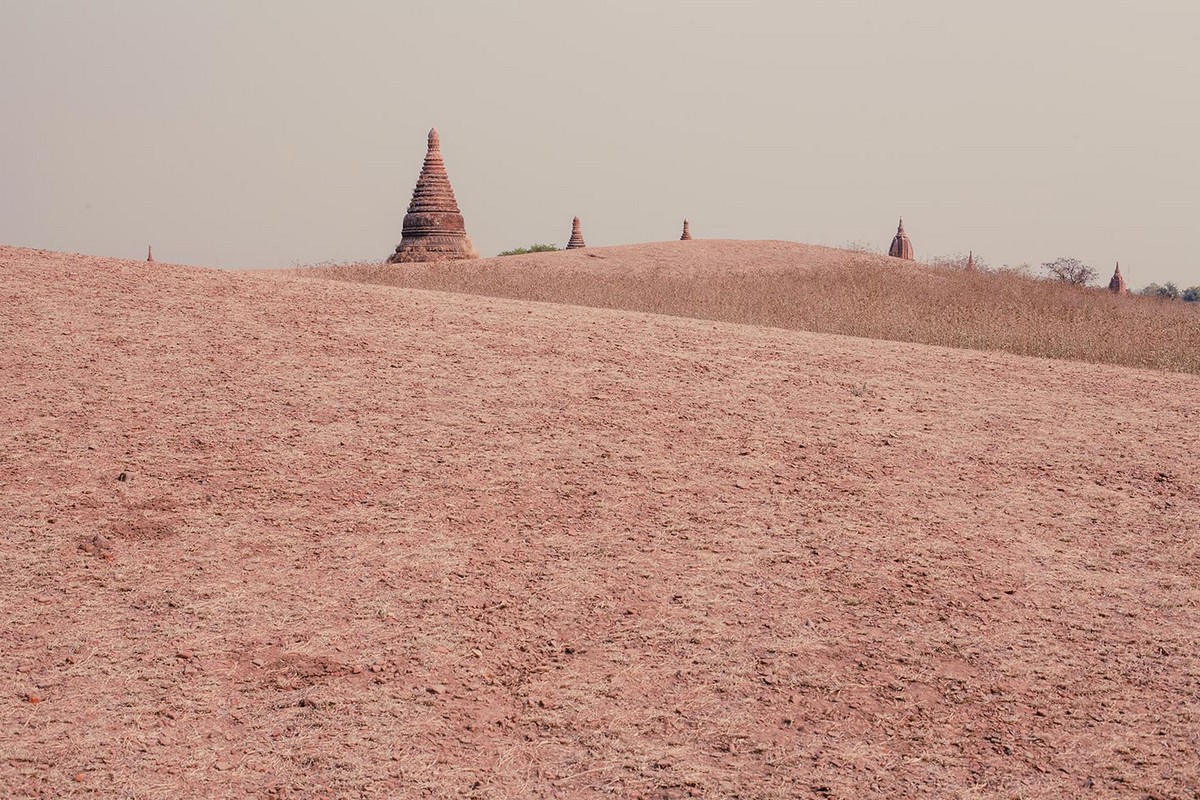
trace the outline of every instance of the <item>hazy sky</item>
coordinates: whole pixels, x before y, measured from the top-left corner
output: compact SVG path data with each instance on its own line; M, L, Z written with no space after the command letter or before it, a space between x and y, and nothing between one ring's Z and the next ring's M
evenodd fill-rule
M862 240L885 250L902 214L920 259L974 250L995 265L1078 256L1107 277L1117 259L1135 288L1150 281L1200 285L1200 5L1196 0L1017 0L983 4L960 0L856 1L734 0L284 1L250 0L0 0L0 108L0 243L140 259L151 242L158 260L224 267L273 267L330 260L381 260L392 251L424 155L426 131L436 125L469 234L483 255L536 242L565 243L577 213L590 246L675 239L686 215L697 238L782 239L836 245Z

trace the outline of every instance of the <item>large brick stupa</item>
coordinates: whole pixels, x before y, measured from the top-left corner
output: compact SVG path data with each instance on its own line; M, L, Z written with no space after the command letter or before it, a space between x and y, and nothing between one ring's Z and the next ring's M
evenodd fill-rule
M431 129L428 136L428 150L406 214L403 220L402 239L388 259L389 264L479 258L478 254L466 233L464 220L459 208L442 159L439 136L436 129Z

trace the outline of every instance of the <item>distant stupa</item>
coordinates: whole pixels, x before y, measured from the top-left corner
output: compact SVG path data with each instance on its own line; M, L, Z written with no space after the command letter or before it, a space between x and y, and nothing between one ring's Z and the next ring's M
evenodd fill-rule
M1117 262L1115 271L1109 283L1108 287L1110 291L1118 295L1126 295L1128 291L1126 281L1120 271L1119 262Z
M692 236L690 230L689 222L686 218L683 222L683 227L682 234L680 238L681 241L692 240Z
M573 220L571 236L567 244L566 249L579 249L587 247L581 230L581 225L579 217L575 216Z
M891 244L889 251L889 256L909 260L914 260L912 243L905 232L901 217L897 232Z
M154 263L154 259L152 249L152 245L148 245L148 255L146 261L150 263Z
M969 271L973 271L977 268L973 259L973 251L969 251L968 260L966 264L966 269Z
M402 240L388 259L389 264L479 258L478 254L466 233L463 217L460 211L442 159L439 135L436 129L431 129L428 135L428 149L422 169L413 192L411 203L403 220Z

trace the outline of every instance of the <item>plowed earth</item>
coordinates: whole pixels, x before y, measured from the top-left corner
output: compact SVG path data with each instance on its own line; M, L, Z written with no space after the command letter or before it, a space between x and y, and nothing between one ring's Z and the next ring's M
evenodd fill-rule
M1195 797L1200 788L1200 385L1195 377L636 314L0 248L0 782L6 796L223 797Z

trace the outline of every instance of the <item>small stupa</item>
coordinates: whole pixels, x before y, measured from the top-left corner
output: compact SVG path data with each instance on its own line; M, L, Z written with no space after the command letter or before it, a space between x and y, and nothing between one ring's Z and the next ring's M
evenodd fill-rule
M683 222L683 227L682 234L680 238L681 241L692 240L692 236L690 230L689 222L686 218Z
M912 244L904 229L902 217L899 222L898 229L889 249L889 256L909 260L914 260L914 257Z
M152 249L152 245L148 245L148 255L146 261L149 263L154 263L154 259Z
M973 257L973 251L969 251L968 260L966 264L966 270L971 271L976 270L976 266Z
M579 249L587 247L581 230L581 225L579 217L575 216L573 220L571 236L567 244L566 249Z
M1128 291L1126 282L1124 276L1120 273L1119 262L1117 262L1115 271L1108 285L1110 291L1118 295L1126 295Z
M472 259L479 257L465 231L465 225L446 171L440 149L440 138L436 129L431 129L428 135L428 149L408 210L403 220L402 239L388 259L389 264L447 260Z

